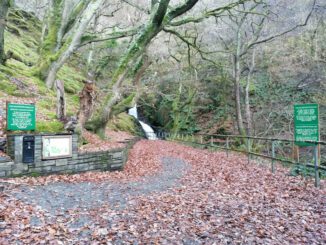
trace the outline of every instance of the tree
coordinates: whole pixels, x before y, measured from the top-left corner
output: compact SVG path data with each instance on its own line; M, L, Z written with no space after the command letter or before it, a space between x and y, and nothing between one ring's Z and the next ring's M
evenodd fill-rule
M52 88L58 71L69 58L81 45L86 31L97 10L105 4L105 0L85 0L76 2L69 0L50 0L47 18L45 22L46 35L45 35L40 48L40 57L37 65L36 66L36 74L42 79L46 80L47 87Z
M137 64L136 60L139 59L155 37L163 30L173 31L173 27L177 27L189 23L196 23L212 16L217 16L226 11L241 3L246 2L246 0L237 1L222 7L215 8L205 11L198 16L181 18L182 19L174 20L189 11L196 5L199 0L187 0L182 4L173 7L169 5L171 0L154 0L151 1L150 16L147 22L139 27L139 33L119 61L119 66L115 71L111 80L105 88L111 91L104 99L100 111L97 116L92 122L92 127L100 136L104 136L105 128L112 114L112 109L121 99L121 88L128 74L129 69L131 69L135 63ZM130 96L126 99L130 100Z
M6 57L4 49L4 30L5 32L7 13L10 6L10 0L0 0L0 65L5 63Z
M316 1L313 1L312 7L305 19L303 23L295 25L285 30L278 33L266 33L266 30L270 24L268 20L272 14L271 7L260 1L252 3L245 3L237 7L234 14L227 16L225 22L229 27L229 33L231 33L231 37L227 37L219 35L219 40L221 41L232 60L232 74L234 86L236 117L237 126L239 134L244 135L252 135L252 123L250 107L249 89L255 63L255 53L254 48L260 45L274 40L306 25L312 14ZM247 124L246 129L243 120L243 114L241 94L241 79L247 70L247 79L245 87L245 104L244 108L245 112L245 117ZM245 61L251 57L251 64L245 66Z

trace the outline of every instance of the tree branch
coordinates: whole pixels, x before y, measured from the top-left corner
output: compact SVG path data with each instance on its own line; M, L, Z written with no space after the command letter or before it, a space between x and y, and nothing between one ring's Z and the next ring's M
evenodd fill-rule
M150 11L147 9L137 4L132 2L133 1L127 0L120 0L123 2L137 9L138 10L147 14L150 14Z
M199 0L187 0L185 3L180 5L168 12L167 17L167 18L169 22L175 18L182 15L186 12L190 10Z
M287 34L299 28L300 27L306 26L315 8L316 2L316 0L314 0L313 3L312 7L304 22L305 23L299 24L287 30L282 32L275 35L270 36L264 39L254 41L247 46L246 49L247 50L248 50L254 46L259 44L271 41L279 37ZM242 53L241 56L245 54L243 53Z
M182 19L178 21L171 22L175 17L173 18L169 17L168 19L170 18L168 25L173 26L178 26L189 23L198 23L207 18L212 17L220 17L223 12L231 10L232 8L251 0L239 0L239 1L220 7L214 9L206 12L201 15L193 17L189 17Z
M138 33L142 26L139 26L137 27L125 30L117 31L100 35L92 34L89 36L85 36L84 39L83 44L82 42L81 46L84 46L88 44L96 42L100 42L109 40L118 39L122 38L136 35Z

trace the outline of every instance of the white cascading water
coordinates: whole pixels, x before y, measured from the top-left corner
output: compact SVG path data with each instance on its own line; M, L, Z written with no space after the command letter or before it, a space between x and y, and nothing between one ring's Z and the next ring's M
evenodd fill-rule
M138 119L137 105L136 105L128 110L128 114L134 117L138 120L142 127L145 133L146 137L150 140L156 140L157 138L157 137L153 129L147 124L139 120Z

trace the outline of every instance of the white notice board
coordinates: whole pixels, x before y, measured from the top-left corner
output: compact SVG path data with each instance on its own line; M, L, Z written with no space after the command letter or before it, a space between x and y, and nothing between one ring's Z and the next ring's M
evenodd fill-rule
M57 136L42 136L42 159L52 159L65 158L72 157L72 136L70 135L61 135Z

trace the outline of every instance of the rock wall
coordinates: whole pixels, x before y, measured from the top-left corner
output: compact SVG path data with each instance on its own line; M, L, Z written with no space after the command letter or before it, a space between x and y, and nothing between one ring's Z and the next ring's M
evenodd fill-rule
M22 163L22 135L10 135L8 138L8 153L14 161L0 162L0 177L10 177L26 175L44 175L58 173L75 173L89 171L105 171L122 170L128 156L128 151L138 139L135 139L127 142L125 147L107 151L86 153L78 153L78 136L73 134L72 141L72 157L60 159L46 160L42 160L42 135L35 135L35 159L34 163Z

